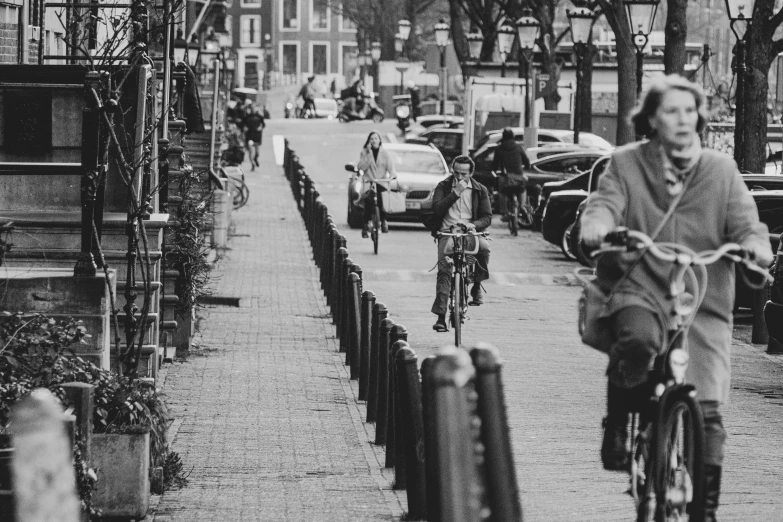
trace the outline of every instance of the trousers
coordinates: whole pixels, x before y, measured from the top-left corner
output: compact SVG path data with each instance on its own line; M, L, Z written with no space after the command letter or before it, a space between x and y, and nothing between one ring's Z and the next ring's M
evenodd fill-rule
M442 315L446 314L448 305L449 295L451 291L451 278L452 262L450 257L445 253L447 245L453 239L449 237L443 237L438 240L438 271L436 285L436 296L433 304L431 310L433 314ZM477 284L489 278L488 266L490 255L489 243L482 237L477 237L479 244L479 251L475 254L476 262L474 277L474 284Z
M649 395L644 385L647 380L648 372L652 369L656 356L660 353L664 335L657 317L649 310L643 307L631 306L619 311L607 320L614 341L610 350L607 372L609 383L607 406L608 413L611 417L639 409L638 401ZM700 401L705 424L705 464L722 466L727 435L723 423L719 401Z

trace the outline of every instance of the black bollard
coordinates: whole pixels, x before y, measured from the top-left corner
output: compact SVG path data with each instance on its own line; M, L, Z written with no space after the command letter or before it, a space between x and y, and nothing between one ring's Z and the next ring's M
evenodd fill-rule
M340 352L347 352L348 348L348 325L349 309L350 305L349 300L349 292L348 279L353 263L349 257L342 261L341 282L339 290L340 294L340 303L337 329L337 333L339 337L339 346Z
M348 329L346 333L346 352L345 365L350 367L351 379L358 379L358 358L359 344L358 337L355 346L352 342L353 329ZM358 333L360 326L360 315L361 311L360 304L362 288L362 270L360 266L353 263L349 272L358 276L358 293L355 295L360 305L348 309L348 316L345 321L346 326L350 325L354 318L349 315L355 312L357 319L354 324ZM355 303L348 303L353 307Z
M332 223L327 228L327 236L325 239L325 250L324 255L325 265L325 269L322 273L322 288L326 297L327 303L331 308L333 300L333 297L331 293L331 286L334 262L336 255L336 250L338 231L335 225Z
M341 302L341 289L343 285L340 284L343 264L345 259L348 259L348 251L344 247L338 246L336 253L332 277L332 305L331 309L332 313L332 322L337 326L337 333L339 336L339 326ZM338 237L337 245L341 244Z
M424 432L425 460L425 471L427 490L427 522L440 522L439 495L439 479L436 466L435 432L436 434L434 406L434 384L432 373L435 356L430 356L423 359L420 370L422 382L422 409Z
M769 339L763 312L766 303L768 299L769 291L769 285L767 284L762 289L753 291L753 299L752 306L753 318L751 340L752 344L767 344Z
M312 181L308 175L304 174L303 177L303 196L302 215L305 226L309 236L311 234L310 223L310 205L313 186Z
M396 360L399 396L399 405L400 417L398 427L402 435L402 447L405 460L406 485L408 504L408 513L407 520L427 520L426 502L425 453L421 387L415 352L405 342L400 341L401 346L397 353Z
M435 471L439 477L437 495L440 520L451 522L471 522L484 519L480 516L484 493L476 457L478 448L473 433L476 424L473 420L475 401L471 396L476 394L472 386L475 373L468 353L452 346L445 348L436 356L431 369L433 423L435 427Z
M396 426L399 416L397 405L399 403L396 373L396 352L399 348L398 341L407 341L407 331L403 325L395 325L392 329L390 335L390 349L388 359L388 379L389 385L388 389L387 424L386 467L395 467L398 471L404 467L403 453L400 447L400 433ZM396 477L394 488L403 490L405 478L404 472Z
M359 274L354 272L349 275L350 294L349 292L350 299L348 328L349 348L346 353L350 355L349 367L350 369L350 380L357 380L359 377L359 351L361 324L361 283Z
M388 372L388 368L390 344L390 333L394 325L392 319L386 318L380 324L379 330L378 357L378 387L376 419L376 434L375 445L383 445L387 444L388 400L389 389Z
M376 422L377 418L379 390L379 364L380 342L380 326L383 320L387 318L388 312L384 304L380 303L376 303L373 307L373 312L371 331L369 362L368 391L367 402L367 422Z
M361 316L360 341L359 350L359 385L358 400L368 401L368 393L369 385L368 381L370 361L369 360L373 313L373 309L375 302L375 297L373 292L369 291L364 291L362 295ZM369 405L368 407L368 418L369 416Z
M480 343L469 351L476 372L475 385L478 396L478 414L481 420L481 437L484 448L486 471L486 489L493 522L517 522L523 519L510 438L507 413L501 377L501 364L498 350L491 345Z

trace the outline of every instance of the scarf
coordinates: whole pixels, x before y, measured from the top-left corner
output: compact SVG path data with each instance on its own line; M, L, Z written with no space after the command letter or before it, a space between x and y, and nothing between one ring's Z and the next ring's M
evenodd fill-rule
M671 150L667 152L659 140L660 154L664 168L665 180L668 193L672 196L675 196L682 192L685 178L689 175L699 161L702 151L699 135L694 133L692 144L688 147L682 150Z

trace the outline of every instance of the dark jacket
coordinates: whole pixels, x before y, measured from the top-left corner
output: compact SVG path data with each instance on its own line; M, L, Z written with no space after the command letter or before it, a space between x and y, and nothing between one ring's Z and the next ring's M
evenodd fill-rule
M492 170L501 175L505 173L519 174L523 174L523 167L530 168L530 162L522 146L514 140L506 140L499 143L495 151L492 166Z
M471 180L472 188L472 215L471 222L479 232L484 230L491 224L492 214L491 205L487 188L472 178ZM452 175L439 183L436 187L433 197L433 208L435 217L437 221L437 228L434 225L429 227L431 231L440 229L440 225L447 214L450 208L460 198L453 190L454 176Z

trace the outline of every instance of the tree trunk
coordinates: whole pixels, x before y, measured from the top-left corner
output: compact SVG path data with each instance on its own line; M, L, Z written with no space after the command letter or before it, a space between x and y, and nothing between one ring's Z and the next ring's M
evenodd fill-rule
M753 173L763 173L766 162L767 130L768 74L775 55L773 48L773 33L766 31L763 23L758 19L761 14L757 8L753 27L750 33L746 50L746 61L745 106L744 123L738 131L744 133L743 155L744 159L744 170Z
M668 0L667 5L667 16L665 28L665 35L664 62L665 74L684 74L686 59L686 52L687 22L686 16L687 12L687 0Z
M612 12L613 16L607 16L613 31L617 36L618 90L618 103L617 107L618 115L617 123L616 146L627 144L635 140L635 134L628 118L636 102L636 55L633 47L623 0L611 0Z

